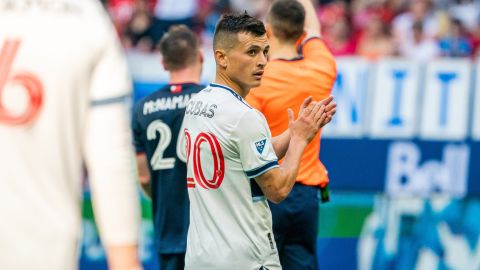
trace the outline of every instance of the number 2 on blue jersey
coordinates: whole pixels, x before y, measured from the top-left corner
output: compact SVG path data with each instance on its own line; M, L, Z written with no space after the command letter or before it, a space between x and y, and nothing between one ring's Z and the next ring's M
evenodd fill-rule
M147 130L147 140L157 140L157 131L160 137L157 145L151 159L150 163L153 170L172 169L175 165L175 157L164 157L163 155L165 151L170 144L172 139L172 133L170 127L160 120L155 120L148 125ZM185 144L185 136L183 131L182 133L183 128L181 128L179 133L177 142L176 149L177 156L181 161L186 162Z

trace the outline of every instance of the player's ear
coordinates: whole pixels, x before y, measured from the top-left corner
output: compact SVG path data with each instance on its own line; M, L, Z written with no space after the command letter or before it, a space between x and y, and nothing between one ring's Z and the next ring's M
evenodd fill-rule
M304 40L308 37L308 33L305 29L302 34L299 38L299 40L303 41Z
M200 48L198 51L198 59L201 64L203 64L204 60L204 55L202 50Z
M216 49L214 53L215 58L217 65L218 65L224 69L228 68L227 67L228 57L227 59L226 51L222 49Z
M267 39L270 39L271 38L273 34L273 30L271 24L270 24L268 22L264 24L266 25L265 26Z
M163 58L161 62L164 69L164 70L168 71L168 65L165 61Z

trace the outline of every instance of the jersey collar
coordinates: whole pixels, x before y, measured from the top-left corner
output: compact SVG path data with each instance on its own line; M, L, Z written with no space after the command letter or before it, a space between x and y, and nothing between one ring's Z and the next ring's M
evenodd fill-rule
M210 83L210 86L213 87L220 88L226 90L232 94L239 100L250 108L251 108L244 100L241 96L232 89L229 87L222 85L214 83Z

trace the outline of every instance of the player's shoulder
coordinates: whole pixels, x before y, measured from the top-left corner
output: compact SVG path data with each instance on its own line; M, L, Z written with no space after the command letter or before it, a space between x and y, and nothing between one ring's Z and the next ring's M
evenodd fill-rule
M227 86L214 83L210 83L196 95L190 101L196 105L200 103L204 106L207 104L214 104L222 115L226 115L228 119L236 119L238 120L244 117L245 114L254 115L259 112L251 106L237 93L234 90Z
M303 42L299 45L298 49L299 53L305 56L309 54L310 53L316 52L333 59L333 56L321 37L319 36L312 36L305 38Z
M329 70L332 74L336 72L336 63L335 58L328 47L326 45L321 37L317 36L313 36L304 40L304 41L299 49L299 53L305 58L305 64L308 68L308 66L322 70Z
M210 83L206 89L202 90L202 92L210 92L214 91L214 95L220 98L225 102L230 105L229 108L231 109L243 111L254 110L245 100L241 95L236 92L231 88L227 86L214 83Z
M168 85L166 85L161 87L153 92L143 97L137 101L134 105L134 116L137 116L143 114L143 109L146 103L153 102L157 99L160 98L168 93Z
M168 92L168 85L165 85L161 87L145 96L138 100L138 101L136 104L136 106L138 106L147 102L151 100L153 100L159 97L160 96L165 94L165 92Z
M288 59L280 58L275 59L269 62L267 66L265 68L264 77L272 77L285 76L285 75L289 70L287 69L291 68L292 64L294 65L298 63L302 60L303 60L303 56L301 55L296 56L296 57ZM263 77L262 79L262 84L257 88L262 88L263 84ZM250 92L256 92L254 91L256 90L252 91Z
M159 98L165 97L169 97L178 95L182 95L196 93L200 92L205 86L197 84L192 83L189 83L185 84L167 84L159 88L153 92L140 99L138 103L143 103L147 102L151 100L155 100Z
M180 109L184 109L189 101L205 87L205 86L197 84L191 83L185 84L168 84L163 86L152 93L146 96L141 99L135 104L134 111L136 115L142 114L144 115L154 113L160 111L168 111Z
M244 109L239 112L238 117L239 120L236 126L243 127L242 131L250 130L253 126L263 125L267 122L264 116L261 112L256 109L252 108L248 109Z
M237 120L232 131L232 138L243 138L258 137L259 134L263 134L269 130L268 125L266 120L262 113L255 109L251 109L243 111L241 115L236 118Z
M204 89L207 86L203 85L194 83L184 83L186 84L182 84L182 91L184 91L186 93L197 93Z

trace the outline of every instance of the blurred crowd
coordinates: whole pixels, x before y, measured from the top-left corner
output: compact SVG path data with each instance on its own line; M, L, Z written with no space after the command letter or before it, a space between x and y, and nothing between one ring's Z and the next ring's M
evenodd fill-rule
M336 56L346 56L359 55L373 60L384 57L402 56L424 61L438 57L475 57L480 55L480 0L329 0L313 0L322 26L322 34L327 45ZM246 12L262 19L272 0L107 0L104 1L126 49L147 52L155 50L158 41L171 25L181 23L185 24L196 31L204 43L211 43L216 20L225 12Z

